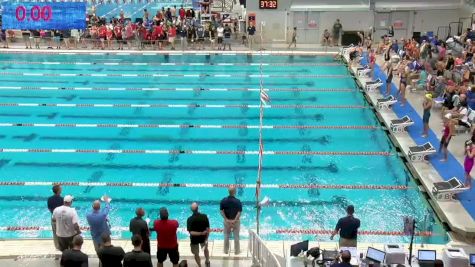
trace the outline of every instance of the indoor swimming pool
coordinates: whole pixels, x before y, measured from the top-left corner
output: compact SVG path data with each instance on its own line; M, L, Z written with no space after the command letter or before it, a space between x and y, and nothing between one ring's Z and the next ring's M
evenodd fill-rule
M244 204L240 231L245 238L247 228L255 228L255 198L259 143L259 90L261 81L272 101L264 109L264 151L262 196L270 197L270 203L262 209L261 228L264 238L272 240L297 240L306 239L327 241L338 219L345 215L346 205L353 204L362 223L359 242L408 242L409 237L402 235L404 217L415 216L423 236L417 237L416 242L439 244L448 242L446 233L412 178L391 142L345 66L328 56L209 54L111 54L99 53L15 54L0 54L0 209L0 238L51 238L49 211L46 207L46 200L51 194L51 184L59 182L64 183L63 194L73 194L82 226L87 226L85 216L94 200L105 194L111 195L113 211L109 215L114 237L129 238L128 225L137 207L144 207L149 218L157 219L159 207L167 206L171 218L178 219L181 229L180 238L187 238L186 219L190 214L189 204L194 201L200 203L201 211L209 216L213 232L211 239L221 239L222 218L219 213L219 202L227 193L227 185L238 185L238 196Z

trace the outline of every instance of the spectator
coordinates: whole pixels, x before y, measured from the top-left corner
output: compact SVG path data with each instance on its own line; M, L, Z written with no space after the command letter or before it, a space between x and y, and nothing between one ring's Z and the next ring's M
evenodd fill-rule
M181 20L184 20L186 15L185 9L184 9L182 5L181 8L179 10L179 16Z
M223 32L224 38L224 43L223 50L226 50L226 46L229 46L229 50L231 50L231 39L232 31L229 25L227 24L226 24Z
M340 255L341 259L341 261L340 263L336 263L334 264L330 266L332 267L351 267L352 265L350 264L351 260L351 253L347 250L343 251L342 251Z
M176 5L174 5L170 10L172 19L176 18Z
M339 46L341 31L342 33L342 24L341 24L339 19L337 19L333 26L332 32L333 34L333 43L335 46Z
M76 235L72 240L72 248L64 251L62 256L61 258L60 265L63 267L88 267L88 256L81 251L82 243L83 245L83 240L82 236L78 235Z
M141 247L143 251L149 254L150 254L150 241L149 236L150 236L148 224L146 221L142 219L145 214L145 212L143 208L137 208L136 211L136 217L131 220L129 225L129 229L132 234L134 235L138 235L142 238L140 239L142 247Z
M346 210L348 216L340 218L330 238L332 241L336 234L340 234L339 247L357 247L357 233L360 226L360 220L354 217L354 205L349 205Z
M224 230L223 228L224 236L224 253L227 254L229 253L229 240L231 232L233 232L235 248L235 255L240 254L240 244L239 240L240 226L240 218L242 210L242 205L240 200L235 197L236 192L236 188L232 185L229 189L229 197L223 198L220 204L220 213L224 220Z
M329 31L327 30L329 29L325 29L322 37L322 45L326 47L330 45L331 45L331 35Z
M162 267L164 262L168 256L174 267L178 267L179 257L178 244L177 239L178 221L168 219L169 216L167 208L162 207L160 210L160 220L154 220L154 229L157 233L157 256L158 262L157 266Z
M153 267L150 254L147 253L143 251L142 250L143 245L142 244L142 239L140 235L133 235L131 239L134 249L131 251L125 254L123 262L123 267Z
M48 210L50 211L51 215L53 215L53 211L58 207L62 206L63 204L63 197L61 196L62 190L62 186L58 184L53 186L52 190L54 194L54 195L48 198L47 203ZM56 250L60 250L59 242L58 241L58 237L56 233L56 224L52 216L51 218L51 222L53 235L53 239Z
M81 233L78 222L79 222L78 216L76 210L72 207L73 197L70 195L66 195L63 200L63 205L54 209L52 217L56 225L56 233L58 237L59 250L63 252L64 251L71 248L73 237Z
M185 25L182 25L178 27L178 33L180 37L181 50L184 51L187 45L187 29Z
M247 29L247 33L249 35L247 36L249 48L250 50L251 48L252 51L253 47L255 41L254 38L255 38L254 36L256 32L256 29L254 23L250 23Z
M105 202L105 206L101 211L101 204L99 200L94 201L92 206L93 210L86 215L90 227L91 235L96 253L98 253L99 249L102 244L102 235L107 234L105 235L110 235L110 228L108 220L108 215L110 211L110 198L104 195L103 200Z
M205 266L208 267L210 266L210 262L208 246L208 238L210 230L210 226L208 218L206 214L199 213L198 209L198 205L195 201L191 206L192 215L188 218L187 223L187 229L190 234L190 241L191 251L195 258L195 260L199 267L201 267L200 247L204 250L205 260Z
M196 27L197 45L197 49L200 50L204 49L204 48L205 30L201 23Z
M144 8L143 21L143 22L147 22L149 19L149 13L146 8L145 10Z
M168 40L171 46L171 50L175 50L175 40L177 33L175 25L171 25L168 30Z
M30 35L31 37L31 33L30 31L25 29L25 30L20 31L22 32L22 37L26 47L26 49L31 49L32 47L31 40Z
M294 27L291 35L291 41L288 47L289 48L291 48L292 44L294 45L294 48L296 48L297 40L297 29L298 28Z
M101 264L102 264L102 267L122 267L122 260L124 259L125 253L121 246L117 247L116 247L111 244L111 238L109 234L105 233L101 236L102 242L102 246L97 253Z
M222 25L223 24L219 24L219 25L216 30L217 30L217 36L218 50L221 50L223 46L224 29ZM224 51L224 48L223 49Z

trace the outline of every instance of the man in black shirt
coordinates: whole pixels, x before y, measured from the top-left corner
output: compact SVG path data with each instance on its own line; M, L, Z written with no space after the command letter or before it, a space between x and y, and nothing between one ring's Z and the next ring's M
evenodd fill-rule
M81 253L81 248L83 243L83 239L80 235L76 235L73 239L72 243L74 248L70 249L64 250L61 258L60 265L63 267L88 267L88 256L82 252Z
M232 31L229 25L227 24L226 24L223 32L224 36L224 46L223 50L226 50L226 45L230 46L229 47L229 50L231 50L231 39Z
M102 267L122 267L122 261L124 257L125 253L123 249L119 246L120 247L114 247L111 243L111 239L109 233L105 233L101 236L102 240L102 246L98 251L97 253L99 258L102 265Z
M235 254L239 254L240 252L239 231L240 233L240 218L242 210L242 205L239 199L235 198L236 189L233 185L229 189L229 196L223 199L220 204L220 212L224 220L224 253L227 254L229 253L229 239L231 231L233 231L235 248Z
M54 194L54 195L48 198L47 203L48 209L52 215L55 208L56 208L63 205L63 197L61 196L62 190L62 186L58 184L53 186L52 190ZM56 224L51 218L51 223L52 227L53 237L55 248L59 250L59 247L58 238L56 234Z
M190 234L190 241L191 251L194 256L197 263L199 267L201 267L201 261L199 253L200 251L200 246L204 249L205 261L205 266L208 267L210 266L208 244L208 239L210 227L209 221L207 215L198 212L198 205L196 202L191 205L192 216L189 217L187 221L187 229Z
M137 208L136 213L137 216L130 221L129 227L130 233L131 231L133 235L140 235L142 243L142 250L147 253L150 254L150 242L149 235L150 237L149 228L147 222L141 218L145 215L145 212L143 208Z
M339 219L334 231L330 237L331 241L335 235L339 233L340 237L339 244L340 247L357 247L357 233L360 226L360 220L353 216L354 212L354 206L350 204L347 208L347 216Z
M252 48L254 41L254 37L256 30L256 29L253 23L251 23L248 27L247 29L248 37L249 48L252 50Z
M147 253L142 251L142 239L140 235L134 235L131 240L132 240L132 244L135 248L130 252L126 253L124 258L123 267L153 267L150 254Z

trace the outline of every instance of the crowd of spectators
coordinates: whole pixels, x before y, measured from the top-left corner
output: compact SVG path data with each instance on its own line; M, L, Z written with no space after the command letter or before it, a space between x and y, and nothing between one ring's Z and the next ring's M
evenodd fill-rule
M174 6L160 9L153 16L147 9L143 9L143 16L134 22L130 18L126 18L123 10L115 17L108 19L96 15L94 10L87 17L87 28L83 30L22 30L21 34L26 49L32 49L34 44L36 50L45 45L49 49L71 49L84 48L117 50L130 49L168 49L175 50L178 42L180 50L193 49L199 50L207 47L220 50L231 49L231 38L239 39L239 21L229 19L225 22L216 14L204 13L208 10L196 11L192 9L185 9L182 5L179 9ZM1 38L4 48L8 48L11 42L15 41L15 31L2 29ZM247 33L242 36L242 42L247 42ZM255 27L250 32L254 35ZM204 15L207 19L202 19Z
M475 120L475 63L473 55L475 51L475 31L467 27L460 36L453 36L443 40L437 37L423 36L421 40L409 39L396 40L387 35L383 36L375 51L370 48L369 55L374 58L374 53L383 55L384 61L383 69L389 79L393 74L399 76L398 92L397 96L401 105L406 104L406 91L423 92L423 114L424 130L421 137L427 138L432 107L440 107L440 116L444 124L444 128L440 144L440 151L442 155L441 162L447 161L447 148L452 137L458 133L471 131ZM475 151L475 138L465 145L465 170L466 186L471 187L471 177L470 173L473 166ZM386 95L390 94L390 90L386 90Z

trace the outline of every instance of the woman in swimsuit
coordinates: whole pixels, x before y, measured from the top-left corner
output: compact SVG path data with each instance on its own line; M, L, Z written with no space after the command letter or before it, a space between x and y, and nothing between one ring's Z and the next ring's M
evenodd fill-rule
M440 142L439 153L442 152L443 152L444 156L445 157L439 161L443 162L446 162L448 158L448 146L450 141L453 134L453 130L452 121L451 119L446 119L445 118L444 123L443 135Z
M387 97L390 93L392 83L393 75L393 67L391 63L390 62L387 66L387 72L386 89L386 95Z
M432 94L428 93L430 94L426 94L425 97L423 104L423 130L422 137L426 138L428 136L429 126L429 119L431 114L432 102Z
M401 99L401 106L404 106L406 102L405 94L407 85L407 80L409 68L407 66L408 60L407 55L402 62L399 64L399 70L398 70L400 78L399 90L398 92Z
M471 188L471 182L472 178L470 173L472 169L474 164L475 148L475 144L471 142L465 147L464 172L465 170L465 186L469 188Z
M373 79L374 79L374 72L376 61L376 57L375 53L373 49L370 49L369 52L369 65L371 69L370 77Z

